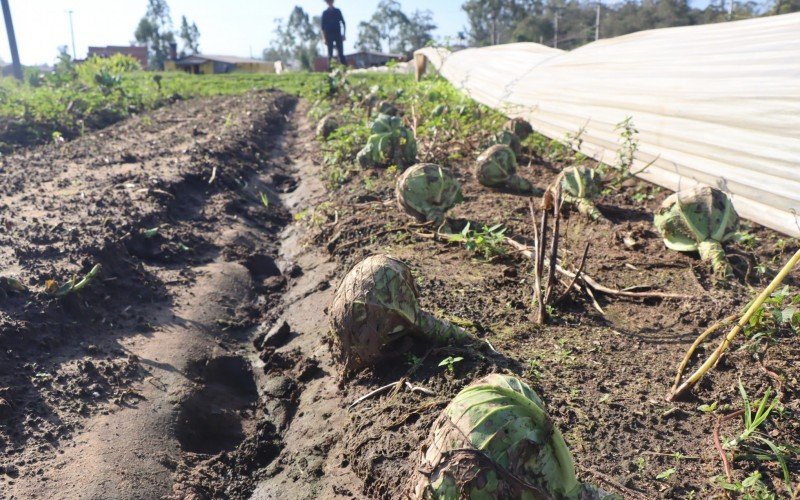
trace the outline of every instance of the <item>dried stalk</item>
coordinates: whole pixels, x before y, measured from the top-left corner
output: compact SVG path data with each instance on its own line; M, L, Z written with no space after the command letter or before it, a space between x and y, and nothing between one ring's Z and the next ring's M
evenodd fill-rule
M800 250L798 250L771 282L748 308L739 321L723 340L719 346L699 368L679 387L668 395L668 400L673 401L684 392L691 388L716 364L738 334L749 321L753 314L760 309L766 299L770 297L777 288L800 261Z
M550 197L543 207L539 229L537 230L536 216L533 199L529 198L529 208L534 234L534 251L532 255L534 266L534 281L533 300L536 305L534 321L538 324L544 324L547 320L547 306L550 302L555 281L560 228L561 194L560 185L552 193L548 193ZM546 248L548 241L548 227L549 209L553 209L553 231L549 243L549 257L545 257ZM545 264L547 264L546 275L545 270Z
M663 292L638 292L626 291L610 288L602 285L585 273L581 273L580 280L588 286L598 292L608 295L635 298L658 298L681 299L691 299L696 296L684 294ZM505 237L505 242L519 252L529 258L533 255L529 247L509 237ZM563 267L556 263L555 270L568 278L574 278L576 274L563 268Z
M590 247L590 242L587 241L583 252L581 260L578 267L572 280L561 295L555 302L557 304L563 301L569 294L572 289L575 288L578 281L585 266L586 261L588 256L588 252Z
M680 364L677 371L675 380L671 390L674 392L680 383L680 380L691 357L699 345L711 334L736 319L737 314L732 314L714 324L699 335L687 352Z

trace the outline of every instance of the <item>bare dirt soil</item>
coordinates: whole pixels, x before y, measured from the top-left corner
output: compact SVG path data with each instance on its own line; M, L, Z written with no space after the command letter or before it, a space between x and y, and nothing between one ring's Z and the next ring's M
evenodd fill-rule
M530 320L531 280L528 260L512 251L486 262L456 244L430 238L395 206L393 175L381 170L362 172L339 190L328 193L320 180L321 156L304 103L278 92L254 92L246 95L181 102L62 145L29 149L0 159L0 272L20 277L28 291L7 293L0 304L0 498L401 498L417 452L438 413L461 388L483 374L499 371L521 376L542 395L574 454L582 478L632 498L711 498L722 491L710 481L723 470L711 437L716 415L698 411L699 404L717 402L729 412L740 407L737 379L755 396L779 384L784 411L768 428L775 442L799 445L797 344L779 333L774 345L732 351L689 398L673 404L664 401L677 363L696 335L713 321L739 309L767 279L754 271L756 261L775 267L796 243L780 244L778 235L756 227L760 246L752 250L731 246L739 279L726 287L717 286L697 258L667 251L651 227L651 213L666 194L634 182L599 203L613 225L598 225L565 211L562 239L565 261L574 266L586 240L592 243L586 273L613 287L645 286L694 295L694 300L628 300L599 296L600 313L586 296L570 295L557 309L552 325L537 327ZM416 275L425 308L466 326L496 347L497 354L475 346L436 348L401 340L393 359L344 381L330 351L326 309L340 278L361 258L384 251L408 262ZM527 198L489 191L476 183L467 164L451 164L468 199L451 213L454 225L503 223L518 241L530 242ZM44 292L47 280L65 281L97 264L102 264L101 274L82 291L58 299ZM526 155L521 173L541 188L553 181L560 167ZM395 390L349 407L360 395L403 378L435 394ZM465 358L451 372L438 365L447 355ZM740 480L759 464L735 462ZM762 471L782 491L776 466ZM653 194L644 205L631 202L633 193ZM740 422L723 425L723 434L733 436ZM662 480L655 477L673 466L677 472ZM463 152L468 159L478 154L477 144Z

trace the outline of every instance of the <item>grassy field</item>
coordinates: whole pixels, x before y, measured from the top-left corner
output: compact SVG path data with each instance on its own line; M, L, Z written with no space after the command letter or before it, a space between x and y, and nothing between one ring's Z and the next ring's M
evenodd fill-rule
M257 74L193 75L175 72L156 73L141 71L133 60L121 56L104 59L92 59L80 65L62 62L57 65L54 73L27 72L24 83L20 83L10 78L0 78L0 152L7 152L19 146L27 146L76 137L88 131L104 127L134 114L150 110L177 100L203 96L238 94L254 89L269 89L274 88L305 97L311 97L327 92L326 74L295 73L285 75Z

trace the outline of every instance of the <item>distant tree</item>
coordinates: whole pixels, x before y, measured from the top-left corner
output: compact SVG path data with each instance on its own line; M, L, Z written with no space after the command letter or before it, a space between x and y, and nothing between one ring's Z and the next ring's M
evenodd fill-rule
M771 13L778 14L783 14L796 12L800 12L800 0L776 0L774 9Z
M385 51L399 53L405 53L424 46L433 39L432 31L437 27L433 20L431 11L416 10L409 16L402 11L400 4L397 0L381 0L370 20L359 24L358 37L355 46L361 50Z
M198 54L199 50L199 41L200 33L196 23L188 23L186 16L182 16L181 26L180 28L179 37L183 43L183 46L181 50L181 57L188 55Z
M526 41L537 42L553 45L557 34L559 48L572 49L595 40L597 0L465 0L462 7L468 18L466 33L469 43L474 46ZM711 1L704 9L692 8L688 0L623 0L615 3L605 2L601 8L600 37L607 38L649 29L720 22L729 20L727 0ZM753 0L734 0L732 19L742 19L764 15L800 11L800 0L775 0L767 5ZM558 17L558 29L556 34L555 23Z
M427 46L433 39L433 31L438 27L433 21L433 16L431 10L416 10L409 16L409 23L401 27L401 39L407 44L404 48L408 51L414 50Z
M461 6L467 15L469 25L467 33L471 44L475 46L493 45L508 42L521 13L525 11L527 2L518 2L514 0L468 0Z
M313 69L314 60L318 54L318 46L321 38L318 18L312 18L299 6L295 6L289 17L285 22L280 19L275 19L276 27L274 31L276 38L272 45L264 50L263 57L267 60L294 60L304 69L309 70Z
M365 51L371 51L380 52L382 49L381 43L382 37L381 33L378 27L368 22L361 22L358 27L358 37L355 45L358 50Z
M148 5L146 13L137 26L134 36L137 42L147 44L149 55L149 65L151 69L163 70L165 61L169 58L170 44L175 43L175 36L172 30L172 24L169 7L165 0L148 0Z

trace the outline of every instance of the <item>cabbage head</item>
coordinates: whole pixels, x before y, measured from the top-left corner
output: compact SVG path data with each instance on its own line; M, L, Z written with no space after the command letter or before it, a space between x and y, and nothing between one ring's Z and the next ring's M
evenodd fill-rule
M455 500L465 498L480 500L496 500L513 499L534 500L543 499L566 500L612 499L616 498L577 480L572 456L561 434L547 414L540 398L529 386L515 377L501 374L491 374L468 386L456 395L433 425L427 445L419 455L419 461L410 482L409 498L420 499Z
M564 201L573 205L577 208L579 212L589 217L593 220L605 219L602 214L594 204L594 200L600 195L601 189L601 183L599 175L596 170L582 166L568 167L562 172L560 181L562 190L562 194Z
M437 228L444 223L446 212L463 200L461 189L459 183L448 169L435 164L421 163L413 166L405 171L398 179L396 186L396 198L401 208L420 222L433 222Z
M371 124L371 133L364 148L359 152L356 158L358 163L363 167L387 167L394 164L404 168L416 162L417 148L416 141L409 129L404 126L401 118L380 113Z
M475 168L475 175L481 185L496 188L505 188L511 191L524 194L532 193L534 189L530 182L516 174L517 166L516 158L511 148L502 144L497 144L489 148L478 157Z
M504 126L504 129L509 131L513 133L521 139L519 140L525 140L529 135L533 133L533 129L530 123L521 118L514 118L507 121Z
M686 252L698 251L702 260L710 261L715 274L722 277L732 276L732 269L726 258L722 244L735 236L739 223L739 218L728 196L718 189L706 186L700 186L673 194L665 199L654 218L654 224L664 239L664 243L669 249Z
M387 355L393 342L407 335L423 339L433 344L443 345L451 341L468 341L474 338L458 326L437 318L420 308L418 300L419 294L409 267L401 261L387 255L378 255L366 258L353 267L339 285L330 308L330 314L334 345L338 347L338 359L344 363L346 373L373 364Z
M339 126L337 120L331 115L327 115L318 122L316 130L316 135L322 139L327 140L332 133L337 130Z

